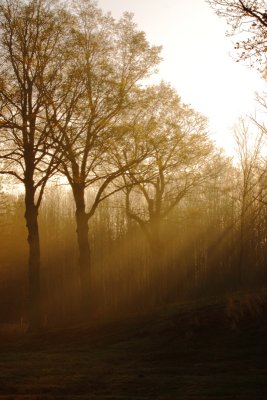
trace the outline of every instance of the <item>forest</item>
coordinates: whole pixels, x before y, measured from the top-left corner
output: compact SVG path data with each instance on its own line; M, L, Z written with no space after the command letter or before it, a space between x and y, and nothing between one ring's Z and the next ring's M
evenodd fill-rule
M232 130L235 152L231 156L213 140L209 119L182 98L175 86L161 78L159 71L163 56L163 47L151 43L146 33L138 27L133 13L127 12L117 19L93 0L0 0L0 349L0 397L4 400L98 400L174 400L265 400L267 392L267 128L265 121L267 110L266 84L267 8L265 0L202 0L215 18L228 22L228 34L235 42L233 49L236 60L262 77L263 90L255 94L257 110L240 116ZM181 0L181 10L189 4Z
M8 0L0 3L0 44L1 60L0 91L1 181L0 204L1 247L0 258L0 323L18 323L33 331L46 327L72 324L80 321L146 311L159 306L206 297L226 296L234 292L263 290L267 283L267 217L266 128L264 121L267 105L264 93L258 94L258 104L262 111L259 117L241 117L233 132L236 146L236 157L228 157L210 138L207 118L183 102L176 90L168 83L151 84L150 79L161 60L161 48L151 45L135 23L132 14L126 12L118 21L92 1L51 3L45 0ZM246 39L241 57L262 66L264 52ZM266 35L266 14L252 14L252 28ZM221 14L225 3L244 4L240 1L211 1Z

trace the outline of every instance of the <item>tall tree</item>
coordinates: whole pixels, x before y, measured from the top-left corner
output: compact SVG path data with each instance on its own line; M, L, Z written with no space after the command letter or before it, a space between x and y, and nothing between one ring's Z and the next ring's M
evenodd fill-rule
M40 264L40 244L38 222L38 212L42 199L46 183L51 175L55 172L56 165L55 161L58 149L52 148L51 127L47 110L47 104L53 101L53 96L58 85L62 85L63 73L66 63L64 48L66 49L66 33L69 20L67 14L54 3L50 3L45 0L8 0L0 2L0 51L1 55L0 102L1 143L0 154L2 165L1 173L7 174L18 179L25 189L25 218L28 231L29 257L29 321L30 329L35 330L39 329L41 325Z
M249 233L252 229L252 223L255 218L255 214L253 212L253 206L259 197L259 189L258 184L262 177L265 173L265 169L261 170L262 166L262 148L264 144L264 132L254 132L251 124L247 121L241 118L238 125L235 130L235 138L237 150L237 155L240 167L240 185L239 190L240 208L239 223L240 230L238 251L237 276L237 282L239 286L244 282L245 268L247 259L248 249L247 243L249 242Z
M126 171L123 175L126 210L128 218L136 222L143 232L148 242L150 253L149 261L151 274L151 281L154 288L151 294L151 301L162 302L167 285L168 275L165 268L168 264L171 254L167 253L166 243L163 238L163 232L167 232L166 221L170 221L170 215L174 210L197 186L200 190L202 184L210 175L214 173L208 164L212 161L213 147L207 136L206 127L206 118L199 114L183 103L174 90L167 84L163 82L159 85L148 87L139 98L140 107L138 121L139 125L147 128L139 138L139 143L126 149L122 152L117 152L117 164L121 165L135 153L136 147L143 146L145 142L149 149L149 154L144 160Z
M138 31L132 19L132 15L127 13L119 20L115 21L109 14L105 15L92 1L78 3L72 10L76 20L73 26L71 47L76 50L76 61L80 71L81 84L83 88L83 95L80 99L71 113L71 120L58 124L59 130L64 133L64 139L61 144L62 154L61 171L67 179L72 189L76 208L76 217L80 272L83 298L87 309L90 304L89 294L90 278L90 245L88 237L88 223L98 206L112 191L107 193L110 183L137 160L132 160L118 169L107 160L110 146L117 142L121 142L122 131L117 132L112 128L120 117L121 113L130 107L132 94L139 82L148 77L154 70L160 59L159 54L160 48L149 45L143 32ZM57 115L61 118L63 114L69 116L65 103L57 109ZM91 204L86 204L86 192L87 188L92 188L93 199Z
M150 155L143 162L132 168L124 174L126 199L126 209L128 217L136 221L144 232L148 239L153 253L157 257L162 251L160 244L160 224L193 187L200 184L207 176L203 172L212 154L212 145L207 136L206 129L206 119L201 115L182 103L175 91L168 85L162 84L148 88L146 95L149 102L143 111L143 118L150 121L150 129L146 136L142 136L140 144L147 141L152 149ZM135 202L135 197L139 198L139 202ZM128 153L123 157L131 157Z

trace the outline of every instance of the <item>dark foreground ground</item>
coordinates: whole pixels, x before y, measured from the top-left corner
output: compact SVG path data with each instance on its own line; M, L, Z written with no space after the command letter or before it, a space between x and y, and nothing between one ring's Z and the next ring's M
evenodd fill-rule
M226 303L192 306L173 306L146 316L128 318L96 327L79 327L47 332L35 337L24 336L12 341L5 339L3 331L0 346L0 399L42 400L49 399L101 399L106 400L125 399L129 400L142 399L194 399L198 400L225 399L267 399L267 310L265 298L255 296L246 296L241 300L230 299Z

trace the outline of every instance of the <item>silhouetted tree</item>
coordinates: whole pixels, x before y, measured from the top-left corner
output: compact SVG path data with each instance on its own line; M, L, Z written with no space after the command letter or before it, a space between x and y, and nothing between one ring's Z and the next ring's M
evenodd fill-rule
M120 20L116 21L109 15L105 15L92 1L79 3L72 11L76 21L73 26L71 46L76 52L76 62L79 67L81 83L84 91L71 114L71 119L62 124L58 124L58 128L64 133L64 139L61 144L62 154L62 160L60 170L66 177L72 189L76 208L76 217L81 286L85 304L90 305L90 244L88 238L88 222L95 212L99 204L115 190L107 191L111 183L142 156L140 152L137 159L131 159L119 168L115 167L110 163L108 154L110 146L120 142L123 132L112 129L120 117L121 113L130 107L132 94L136 85L151 74L159 61L159 48L150 46L145 37L144 33L137 30L130 14L126 13ZM65 103L59 107L57 112L60 118L64 115L69 115ZM87 188L91 188L91 204L86 204L86 198L85 193Z
M66 49L66 37L68 17L66 13L55 4L40 0L21 1L17 0L7 0L0 3L0 51L1 55L0 104L1 144L0 155L2 164L1 173L7 174L18 179L25 187L25 216L28 232L29 254L29 319L30 329L36 330L41 327L40 266L40 245L38 223L38 212L42 199L45 186L49 178L56 170L56 157L58 149L52 148L51 129L50 117L47 111L47 104L53 101L53 96L58 85L62 83L62 77L66 62L64 48Z

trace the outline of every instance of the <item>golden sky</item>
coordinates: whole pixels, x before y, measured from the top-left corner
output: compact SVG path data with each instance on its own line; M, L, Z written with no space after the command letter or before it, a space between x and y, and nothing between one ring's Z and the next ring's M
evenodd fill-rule
M231 128L240 115L253 113L255 108L254 95L255 91L260 91L264 89L264 84L257 71L249 68L242 63L238 63L233 59L234 53L233 39L225 36L227 28L226 21L216 16L204 0L98 0L100 7L106 11L111 11L112 15L117 18L125 11L134 12L134 19L140 29L145 31L151 44L164 46L162 54L164 59L159 69L159 79L163 79L169 82L174 86L184 102L189 103L197 110L201 112L209 118L211 135L219 144L231 152L232 141L231 136Z

